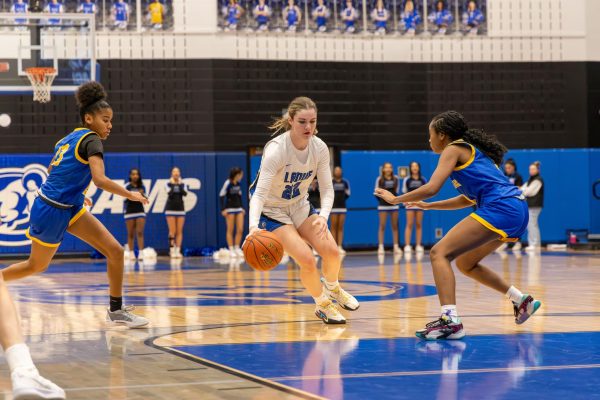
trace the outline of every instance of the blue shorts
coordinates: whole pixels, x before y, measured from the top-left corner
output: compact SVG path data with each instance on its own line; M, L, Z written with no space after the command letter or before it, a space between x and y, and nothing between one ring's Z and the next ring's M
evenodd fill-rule
M305 202L300 202L293 206L287 208L267 207L264 208L260 218L258 228L271 232L283 226L290 225L295 226L296 228L300 227L303 222L312 215L318 214L317 210L307 201ZM265 215L265 212L270 213L272 217Z
M68 209L61 209L47 204L38 197L34 202L30 214L30 226L26 232L26 236L33 241L47 247L58 247L62 241L65 233L70 225L74 223L86 212L86 208L82 205L78 206L74 206Z
M496 201L485 205L469 215L487 228L499 234L503 242L517 242L527 228L529 218L528 211L528 207L526 201L515 197Z

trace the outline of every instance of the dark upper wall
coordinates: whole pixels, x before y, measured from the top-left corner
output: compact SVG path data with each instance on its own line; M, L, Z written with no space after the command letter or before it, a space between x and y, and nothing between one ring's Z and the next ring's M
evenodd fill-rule
M115 113L113 134L107 144L107 151L189 151L245 149L249 145L261 145L269 138L265 125L297 95L308 95L316 100L320 109L319 129L328 144L347 149L427 149L427 123L435 113L453 108L463 112L472 125L496 134L510 148L584 147L600 145L596 136L587 132L599 129L598 101L600 97L600 63L468 63L420 64L295 62L228 60L107 60L102 63L102 81L108 91ZM0 111L12 113L13 125L8 129L0 129L4 152L48 152L58 138L79 122L72 96L54 96L52 102L46 105L32 104L30 96L0 96Z

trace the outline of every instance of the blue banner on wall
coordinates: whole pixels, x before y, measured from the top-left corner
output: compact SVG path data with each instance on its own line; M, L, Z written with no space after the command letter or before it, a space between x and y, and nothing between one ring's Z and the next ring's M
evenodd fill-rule
M105 154L106 175L118 183L125 186L130 168L140 168L149 200L145 232L146 245L162 251L168 248L168 231L164 214L167 197L165 186L173 166L179 167L183 178L190 188L189 194L185 197L186 219L184 230L183 248L200 248L206 246L223 246L225 237L224 222L220 214L218 198L219 191L227 177L231 167L238 166L245 170L246 156L242 153L218 153L138 154ZM30 243L25 234L29 221L29 212L38 188L47 177L46 168L52 156L48 155L8 155L0 158L0 253L28 253ZM87 193L94 203L89 211L98 218L121 243L126 243L126 227L123 219L124 198L98 189L92 184ZM88 252L92 249L80 240L67 234L58 251L67 252Z

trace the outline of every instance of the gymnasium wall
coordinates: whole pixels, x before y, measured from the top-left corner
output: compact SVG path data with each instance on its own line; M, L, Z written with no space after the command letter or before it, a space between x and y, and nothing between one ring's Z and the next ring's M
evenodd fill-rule
M247 174L248 180L243 181L243 191L247 194L247 182L256 175L260 160L257 155L248 159L244 153L138 153L106 154L107 175L119 183L123 184L131 167L141 168L150 199L146 229L147 245L163 251L167 248L167 229L164 214L166 195L163 188L172 166L179 166L191 190L185 200L188 213L184 230L184 248L198 249L207 246L221 247L225 245L225 229L218 205L218 194L232 166L240 166ZM541 215L540 223L543 242L565 242L567 229L586 229L600 234L600 200L594 199L591 192L592 183L600 179L600 149L540 149L511 151L507 156L515 158L526 180L528 163L537 160L542 162L542 175L546 183L545 206ZM406 165L413 160L420 162L425 176L430 177L437 163L437 156L429 151L345 151L340 155L345 177L351 182L352 195L348 202L349 212L346 225L345 246L355 248L375 246L377 241L377 203L372 193L379 166L386 161L391 161L395 166ZM51 159L51 154L21 154L0 156L0 216L2 220L0 227L0 254L26 253L29 248L24 234L29 222L29 210L37 188L45 178L45 167ZM123 198L96 189L93 185L88 192L94 202L91 212L102 221L121 243L126 242L126 231L123 219ZM424 220L424 244L431 245L436 242L435 229L440 228L444 234L471 210L454 211L427 211ZM90 252L90 247L67 234L60 248L60 252ZM455 196L457 192L447 183L436 198L440 199ZM403 230L406 217L400 212L400 225ZM391 243L391 232L388 224L387 243Z
M600 201L594 198L591 191L593 182L600 179L600 149L536 149L534 150L512 150L505 156L514 158L517 163L519 172L527 181L529 164L536 160L541 162L541 174L545 183L545 204L539 220L543 243L564 243L566 239L566 231L570 229L586 229L600 234ZM350 181L352 188L352 196L348 201L348 207L356 210L348 214L345 241L347 246L375 245L377 241L378 214L376 210L377 202L372 194L379 167L385 162L392 162L394 166L407 166L414 160L420 163L425 177L430 177L437 164L438 156L430 151L344 151L341 158L345 178ZM423 226L423 242L430 245L436 242L434 234L436 228L441 228L444 234L457 222L473 210L470 209L455 211L426 211ZM441 191L432 201L457 196L456 191L448 181ZM405 212L400 212L400 227L405 227ZM391 243L391 232L388 226L386 243Z
M169 178L171 166L179 166L185 181L190 186L190 193L184 199L187 212L183 247L196 249L206 246L216 246L224 241L225 231L223 219L220 215L218 194L229 173L229 169L235 166L246 167L246 156L242 153L124 153L118 154L110 153L105 155L106 174L120 184L124 184L130 168L136 167L141 169L150 203L146 208L148 213L146 228L146 245L162 251L168 249L168 233L164 212L167 196L164 187ZM45 170L51 158L51 154L21 154L0 156L0 226L0 253L26 253L30 249L25 234L29 221L29 211L37 189L46 176ZM87 194L95 202L90 211L105 224L111 233L122 243L126 243L126 230L123 218L124 206L123 198L98 189L92 184ZM59 248L59 252L90 252L91 248L68 233Z
M252 145L263 145L268 136L265 127L272 117L279 115L292 97L302 94L313 97L320 107L319 126L321 133L330 145L342 150L353 149L426 149L427 124L435 113L448 109L457 109L464 113L473 125L495 133L510 148L598 147L600 63L348 63L224 60L103 60L101 64L102 81L109 93L109 99L115 110L113 134L106 145L108 152L241 151ZM2 95L0 99L0 110L11 115L14 123L8 128L0 128L4 153L48 152L57 138L77 125L78 116L72 96L55 95L49 104L32 103L29 95Z

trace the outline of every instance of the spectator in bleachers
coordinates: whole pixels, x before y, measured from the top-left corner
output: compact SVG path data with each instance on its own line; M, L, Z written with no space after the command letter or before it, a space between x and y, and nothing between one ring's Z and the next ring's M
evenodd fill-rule
M446 8L444 1L440 0L436 2L436 11L429 15L429 19L431 23L435 26L437 30L437 34L443 35L446 34L448 26L452 23L453 19L452 13Z
M129 5L122 0L116 0L112 7L112 13L114 21L114 25L115 29L126 30L128 25L130 12Z
M230 30L236 30L239 21L245 10L238 4L237 0L230 0L227 6L223 8L223 14L225 18L225 30L229 31Z
M300 23L302 17L300 8L296 5L294 0L288 0L288 5L284 8L283 13L283 17L286 22L287 26L287 30L291 32L295 32L299 23Z
M95 3L91 0L83 0L85 1L81 2L79 6L77 11L80 13L91 14L96 14L97 12L97 8Z
M324 3L324 0L318 0L317 5L313 10L312 14L315 21L318 32L327 32L327 23L330 16L330 12L328 8Z
M358 11L354 8L352 0L346 0L346 7L342 10L341 15L342 20L344 21L345 27L344 31L347 33L354 33L356 29L355 25L357 18L358 20L359 15Z
M411 0L406 0L403 11L401 14L401 28L406 35L413 36L415 35L417 26L422 23L421 17L414 5L414 2Z
M480 24L483 23L485 18L482 12L477 8L477 4L475 0L471 0L468 4L467 10L463 15L463 21L464 29L468 35L477 35Z
M257 23L257 30L262 31L268 30L271 13L271 9L265 2L265 0L259 0L257 5L255 7L253 12L255 19Z
M389 11L385 8L383 0L377 0L376 6L371 12L371 17L374 23L375 27L375 34L382 35L386 34L387 28L387 22L389 18Z
M152 29L157 30L161 30L163 27L163 23L165 11L165 7L163 5L160 0L155 0L148 5L147 9L150 22Z
M10 9L10 12L14 14L27 14L28 10L28 4L21 0L15 0ZM27 22L27 19L21 18L14 18L14 24L16 25L15 30L24 30L28 29L24 26Z
M56 0L50 0L50 1L46 6L43 11L49 13L54 14L60 14L64 13L64 8L62 4ZM60 24L60 19L54 18L49 18L48 20L48 24L52 26L52 25L56 25ZM60 27L53 27L55 28L50 28L53 29L60 29Z

